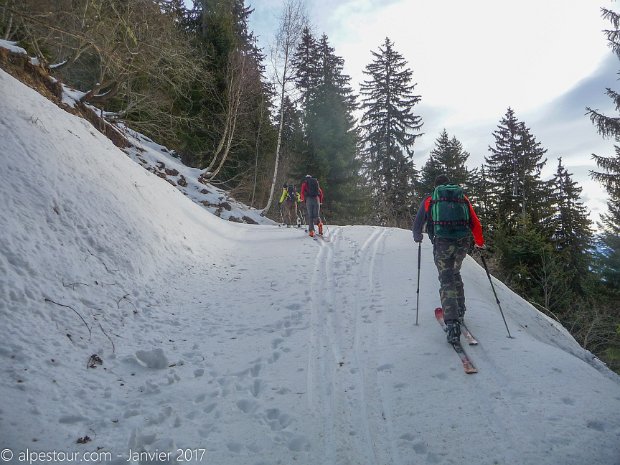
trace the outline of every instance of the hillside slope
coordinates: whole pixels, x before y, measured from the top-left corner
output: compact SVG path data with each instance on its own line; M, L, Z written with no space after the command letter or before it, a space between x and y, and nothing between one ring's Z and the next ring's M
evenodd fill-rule
M514 339L508 339L484 270L468 257L463 267L469 311L467 318L481 345L467 348L480 373L467 376L432 315L439 297L429 241L423 242L419 326L415 326L416 250L409 231L365 226L329 227L330 242L308 239L301 230L232 223L210 214L178 190L136 164L84 121L63 111L0 70L0 195L5 207L0 219L0 341L0 396L0 446L11 449L15 462L25 450L66 454L76 464L86 451L107 463L171 463L185 461L223 465L311 464L443 464L620 465L620 379L584 350L564 330L496 281L496 287Z

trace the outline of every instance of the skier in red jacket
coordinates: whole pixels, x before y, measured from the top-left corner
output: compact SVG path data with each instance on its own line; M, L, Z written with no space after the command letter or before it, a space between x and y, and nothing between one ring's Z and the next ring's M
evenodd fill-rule
M305 202L307 214L309 236L314 237L314 225L318 224L318 231L319 235L323 236L323 224L320 218L320 206L323 201L323 192L319 185L318 180L310 175L306 175L302 183L300 197L302 202Z
M435 193L422 201L412 227L414 242L421 243L423 238L422 232L424 224L433 246L434 261L438 270L440 285L440 295L447 331L447 338L450 343L458 342L460 338L460 324L463 320L466 309L463 283L460 272L461 265L466 255L470 241L470 234L473 234L475 245L481 249L484 245L484 241L481 224L471 204L459 186L451 185L449 178L445 175L439 175L435 181ZM447 197L454 194L454 198ZM443 216L443 218L433 216Z

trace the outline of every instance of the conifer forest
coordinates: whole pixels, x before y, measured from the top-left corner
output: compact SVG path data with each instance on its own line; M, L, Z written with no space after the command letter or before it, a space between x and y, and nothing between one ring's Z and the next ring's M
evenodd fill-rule
M389 36L375 47L363 72L364 82L354 83L344 70L345 57L339 55L328 37L310 24L302 0L284 0L270 51L260 48L248 21L260 2L251 7L245 0L193 0L0 0L0 38L16 42L45 65L56 79L84 93L82 99L116 120L173 150L185 164L203 170L201 180L231 192L234 197L279 222L278 197L284 183L299 184L306 173L317 177L326 196L322 211L327 223L375 225L409 228L421 201L432 191L435 176L444 173L464 188L482 223L486 242L485 255L490 271L547 316L559 320L583 346L620 373L620 113L608 114L584 107L584 118L589 118L601 136L616 140L615 153L594 153L596 168L589 173L593 182L600 183L608 193L607 212L595 223L581 199L582 190L560 158L552 159L527 124L509 106L490 130L493 140L481 166L473 166L458 134L423 134L435 142L421 167L412 162L417 140L423 133L424 115L417 110L423 97L416 89L415 63L408 63ZM605 8L601 13L610 27L600 33L620 59L620 12ZM620 110L620 91L600 89ZM556 174L545 180L540 172L551 164Z

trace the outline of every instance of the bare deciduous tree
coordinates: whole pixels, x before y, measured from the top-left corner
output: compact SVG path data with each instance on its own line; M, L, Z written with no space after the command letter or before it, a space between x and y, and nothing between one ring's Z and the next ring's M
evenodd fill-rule
M246 79L247 73L247 62L245 54L239 51L236 51L230 54L227 72L227 92L225 108L225 123L221 138L211 160L202 177L208 180L215 178L223 166L230 152L231 145L234 137L242 99L244 91L247 85ZM218 166L213 172L212 170L218 158L220 162Z
M178 25L176 16L162 8L161 0L57 0L53 2L41 0L24 0L14 4L10 10L24 39L44 63L48 64L55 74L84 91L82 102L110 105L115 115L130 122L135 129L168 141L175 138L177 128L189 124L187 117L175 107L175 102L188 94L190 86L209 85L199 58Z
M275 76L279 90L280 97L279 126L277 140L274 170L269 197L266 205L261 214L264 216L271 206L273 199L277 179L284 121L284 102L285 96L288 90L288 86L292 78L290 71L290 64L293 54L302 35L303 28L307 23L307 18L304 9L303 4L301 0L287 0L284 7L276 37L276 43L272 55Z

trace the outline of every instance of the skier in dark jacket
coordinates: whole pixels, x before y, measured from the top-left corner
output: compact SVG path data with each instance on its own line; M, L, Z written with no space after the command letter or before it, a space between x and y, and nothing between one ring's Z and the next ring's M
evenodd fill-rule
M460 273L460 269L470 243L470 234L473 234L475 245L481 249L484 245L484 241L481 224L467 197L462 194L462 190L457 186L450 186L450 181L447 175L439 175L435 181L435 193L440 192L439 186L449 186L455 192L460 192L460 199L437 198L433 201L433 196L429 196L422 201L412 226L414 242L421 243L423 239L422 231L425 223L426 230L433 245L433 253L440 283L440 297L445 319L448 342L452 343L460 341L460 326L466 310L463 281ZM442 202L448 206L449 211L458 211L453 218L433 218L433 211L439 212L445 210L433 208L433 203L438 204Z

